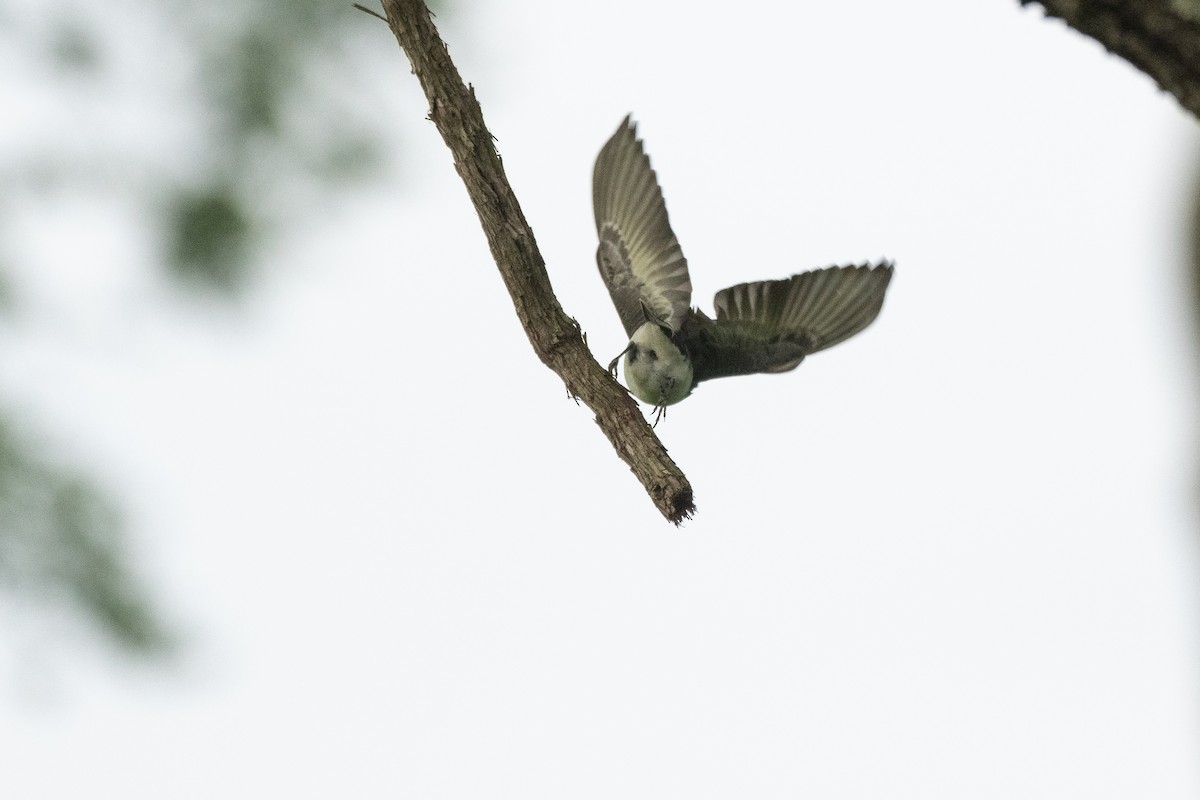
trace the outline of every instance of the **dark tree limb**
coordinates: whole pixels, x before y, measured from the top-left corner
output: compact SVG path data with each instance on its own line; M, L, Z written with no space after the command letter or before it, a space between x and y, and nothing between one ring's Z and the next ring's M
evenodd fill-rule
M1155 80L1162 89L1173 95L1184 108L1200 120L1200 4L1192 0L1019 0L1023 6L1036 2L1044 8L1047 16L1060 18L1077 30L1093 38Z
M593 359L576 321L566 315L556 299L534 237L508 181L472 88L464 84L433 24L424 0L381 0L388 23L407 56L429 102L429 119L434 123L452 153L455 166L466 187L519 318L538 358L564 380L567 390L595 412L596 421L618 453L642 483L657 507L668 520L677 524L694 513L693 492L684 474L674 463L627 392Z

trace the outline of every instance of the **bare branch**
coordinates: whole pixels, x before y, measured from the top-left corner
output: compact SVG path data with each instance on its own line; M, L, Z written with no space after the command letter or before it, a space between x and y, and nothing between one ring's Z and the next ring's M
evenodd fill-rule
M1060 18L1079 31L1097 40L1110 51L1122 57L1155 80L1162 89L1173 95L1184 108L1200 120L1200 13L1194 0L1020 0L1022 5L1040 3L1048 16Z
M580 399L596 413L596 421L619 454L639 479L662 514L677 525L695 511L690 483L666 452L630 396L593 358L576 322L564 313L554 294L532 231L513 193L472 89L464 84L432 22L429 11L422 0L382 0L388 23L408 58L429 102L429 116L451 151L458 172L475 207L495 261L510 294L521 323L539 359L562 378L570 394Z

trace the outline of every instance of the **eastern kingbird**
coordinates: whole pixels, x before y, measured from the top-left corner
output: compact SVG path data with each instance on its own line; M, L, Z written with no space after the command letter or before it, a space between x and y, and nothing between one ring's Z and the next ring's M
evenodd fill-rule
M879 313L893 270L892 263L819 269L794 275L790 278L739 284L719 291L715 297L715 319L691 307L691 283L685 258L670 225L661 190L629 115L599 153L594 169L593 186L594 215L600 243L597 253L598 267L631 342L608 366L613 375L622 355L627 386L638 399L654 406L656 423L667 407L687 397L700 381L736 375L785 372L796 368L807 355L830 347L865 329Z

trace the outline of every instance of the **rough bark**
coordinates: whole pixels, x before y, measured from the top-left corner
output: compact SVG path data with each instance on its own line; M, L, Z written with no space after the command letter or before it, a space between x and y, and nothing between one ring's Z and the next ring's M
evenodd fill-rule
M1155 80L1162 89L1173 95L1184 108L1200 120L1200 4L1192 0L1019 0L1023 6L1036 2L1043 7L1047 16L1060 18L1077 30L1093 38Z
M473 90L463 82L433 24L423 0L382 0L387 22L407 56L429 102L429 116L452 153L456 169L466 187L520 321L539 359L562 378L570 395L583 401L595 414L596 421L617 452L641 482L662 514L676 525L694 513L693 490L683 473L673 462L629 394L593 358L575 320L564 313L555 296L533 234L508 181ZM581 253L591 254L591 247L581 242Z

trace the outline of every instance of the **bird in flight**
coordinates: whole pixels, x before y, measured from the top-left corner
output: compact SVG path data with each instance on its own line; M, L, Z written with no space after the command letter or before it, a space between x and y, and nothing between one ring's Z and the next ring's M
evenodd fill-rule
M629 115L599 153L593 172L593 205L599 243L597 254L598 268L631 341L608 367L614 376L622 355L627 386L638 399L654 406L656 424L668 407L689 396L696 384L709 379L759 373L781 373L795 369L807 355L836 345L867 327L878 316L893 270L892 263L817 269L783 279L737 284L715 294L715 319L691 306L691 284L687 263L669 223L662 192Z

